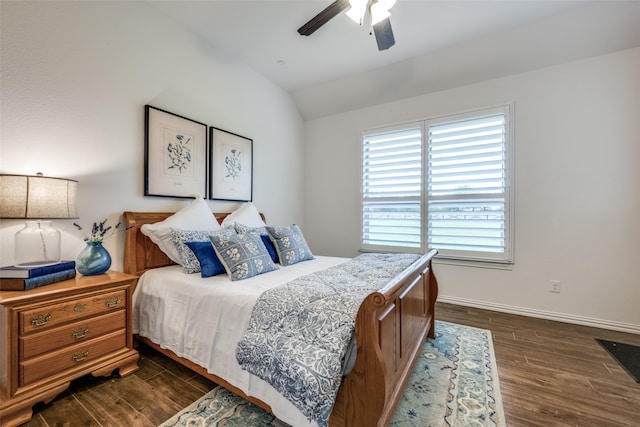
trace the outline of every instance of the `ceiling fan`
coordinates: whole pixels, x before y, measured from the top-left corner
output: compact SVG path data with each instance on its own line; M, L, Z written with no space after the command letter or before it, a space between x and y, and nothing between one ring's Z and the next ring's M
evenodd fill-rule
M322 26L343 11L347 10L346 15L360 25L363 24L367 11L371 17L371 21L373 32L375 36L379 50L385 50L391 47L395 44L395 40L390 22L390 10L397 0L336 0L297 30L300 35L308 36L312 34Z

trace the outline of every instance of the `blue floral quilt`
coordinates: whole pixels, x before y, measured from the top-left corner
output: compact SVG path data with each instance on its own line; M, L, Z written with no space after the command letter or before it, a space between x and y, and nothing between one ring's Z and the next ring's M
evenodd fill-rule
M371 254L361 255L340 265L298 278L288 283L264 292L258 299L254 307L247 331L238 344L236 356L242 368L268 382L299 409L310 420L315 420L320 427L327 425L342 377L344 356L353 334L357 312L362 302L367 295L381 288L421 256L413 254Z

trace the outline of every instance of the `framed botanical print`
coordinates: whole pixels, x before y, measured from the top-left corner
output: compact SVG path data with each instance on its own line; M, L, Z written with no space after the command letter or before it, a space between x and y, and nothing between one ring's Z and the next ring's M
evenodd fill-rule
M146 105L145 110L145 196L159 196L192 198L196 196L207 197L207 125L170 112Z
M252 139L248 138L213 127L210 127L209 143L210 163L209 186L210 192L209 199L236 201L252 201L253 156L252 151Z

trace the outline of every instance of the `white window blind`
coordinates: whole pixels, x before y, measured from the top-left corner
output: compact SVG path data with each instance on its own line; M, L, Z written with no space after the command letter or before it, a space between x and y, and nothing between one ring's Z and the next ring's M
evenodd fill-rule
M460 119L450 118L444 122L428 122L427 191L427 246L438 248L441 257L502 262L511 262L509 201L508 120L508 111Z
M423 252L430 248L438 248L440 258L505 263L513 262L513 239L512 176L513 172L511 105L422 121L363 133L362 194L362 250Z
M422 214L421 210L422 188L422 129L420 125L399 130L391 130L363 136L362 193L362 247L366 250L386 250L414 248L419 251L422 247Z

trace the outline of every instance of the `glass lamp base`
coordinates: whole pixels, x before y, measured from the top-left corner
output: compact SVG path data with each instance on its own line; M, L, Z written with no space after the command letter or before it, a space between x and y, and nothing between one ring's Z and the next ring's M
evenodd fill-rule
M18 267L31 267L55 264L61 261L61 233L53 227L51 221L26 221L25 227L17 232L15 236L15 256L14 265Z

